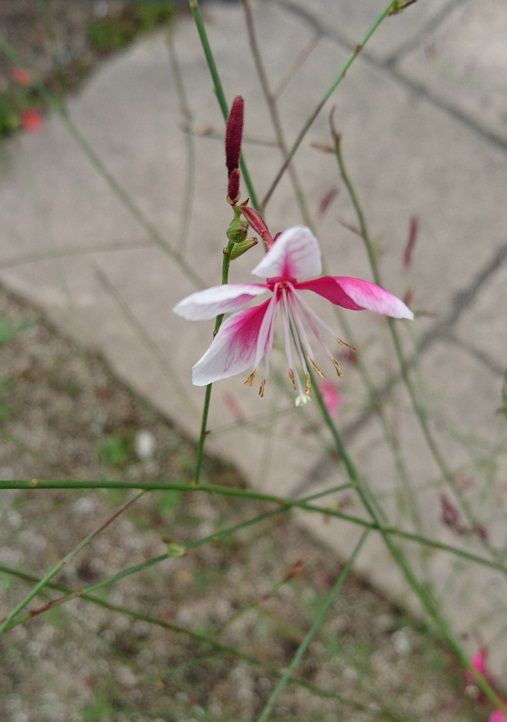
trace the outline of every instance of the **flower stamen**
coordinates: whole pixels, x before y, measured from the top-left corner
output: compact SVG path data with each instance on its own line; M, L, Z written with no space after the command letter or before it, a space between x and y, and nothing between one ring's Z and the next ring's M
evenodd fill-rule
M340 365L336 358L333 356L331 356L331 360L338 376L339 377L340 377L344 374L342 374L342 370Z
M257 369L254 369L248 376L244 382L244 385L252 386L256 377Z
M341 345L348 349L350 351L354 353L357 353L357 349L352 345L348 343L339 337L336 337L336 341Z
M325 374L324 373L317 364L315 360L313 358L309 357L308 361L309 360L312 367L318 375L319 377L323 379L325 378Z

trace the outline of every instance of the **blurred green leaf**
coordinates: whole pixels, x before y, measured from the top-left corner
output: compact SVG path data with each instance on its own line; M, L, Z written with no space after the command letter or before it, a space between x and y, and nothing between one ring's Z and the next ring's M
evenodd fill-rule
M109 722L112 718L112 710L107 700L103 695L99 695L89 704L83 709L82 722Z
M97 447L97 452L102 463L113 466L124 466L129 462L131 455L131 451L127 439L120 435L111 435L98 442Z
M177 506L181 502L182 492L178 491L170 491L165 493L161 493L157 495L157 505L158 509L162 512L170 510Z
M8 342L18 334L21 327L12 325L5 317L0 316L0 344Z

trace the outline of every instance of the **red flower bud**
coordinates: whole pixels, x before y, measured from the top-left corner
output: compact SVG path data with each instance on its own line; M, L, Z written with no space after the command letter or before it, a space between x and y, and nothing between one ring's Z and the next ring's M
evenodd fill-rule
M230 202L234 205L237 201L239 196L240 174L238 168L234 168L229 176L227 197Z
M241 211L251 227L262 239L266 248L269 249L273 243L273 238L270 233L264 220L258 211L245 205L241 205Z
M321 198L319 204L319 211L318 209L319 216L323 216L334 199L335 199L339 192L338 188L336 186L332 186Z
M410 218L409 231L407 241L404 252L403 259L403 265L406 270L411 266L413 252L417 236L418 228L418 221L417 217L413 216Z
M412 289L410 287L405 293L403 297L403 299L404 303L408 306L410 306L412 302L414 294Z
M238 168L241 149L241 145L244 119L244 102L242 96L236 96L233 101L230 110L226 125L225 143L226 161L229 177L233 171Z
M445 494L440 494L441 512L441 519L444 524L449 527L455 530L460 530L459 516L458 512L456 508L451 502Z

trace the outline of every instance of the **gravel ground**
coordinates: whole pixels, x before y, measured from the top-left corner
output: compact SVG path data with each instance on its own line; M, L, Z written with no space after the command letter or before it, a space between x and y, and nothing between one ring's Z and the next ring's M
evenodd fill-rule
M340 569L337 559L291 522L290 516L283 515L165 561L100 591L99 600L149 616L148 621L77 598L40 613L7 632L3 640L0 682L0 719L4 722L119 722L209 720L224 722L255 720L276 680L269 668L282 669L288 664ZM194 449L170 424L116 381L104 363L56 334L33 310L0 291L0 478L44 478L190 480ZM311 721L435 720L449 722L486 719L486 711L473 708L464 693L463 677L449 656L423 631L359 580L350 576L298 670L300 678L327 693L346 696L350 705L292 684L282 696L273 719ZM167 543L183 545L269 509L264 505L201 495L154 491L143 496L95 539L54 580L74 591L167 551ZM61 491L4 491L0 515L0 564L39 577L107 518L126 498L121 491ZM0 575L0 618L30 589L25 581L5 572ZM206 480L239 486L243 483L233 470L207 458L204 469ZM33 600L28 609L39 610L60 592L52 591ZM256 659L256 663L207 642L207 637ZM152 620L179 627L164 629ZM354 700L368 709L355 709Z

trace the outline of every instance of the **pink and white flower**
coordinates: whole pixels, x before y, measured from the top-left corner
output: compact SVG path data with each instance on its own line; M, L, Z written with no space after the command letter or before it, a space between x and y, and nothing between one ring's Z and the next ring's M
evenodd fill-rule
M507 717L504 713L499 710L494 710L489 717L488 722L507 722Z
M227 284L210 288L193 294L179 302L174 309L177 314L189 320L210 319L220 314L235 312L225 320L209 348L193 368L193 385L201 386L242 373L248 373L246 383L251 385L262 363L263 369L259 393L262 397L269 372L269 360L273 345L276 317L280 319L281 333L287 361L289 377L297 393L296 406L308 401L311 387L309 370L310 366L320 377L324 375L316 361L310 338L321 346L340 376L340 367L323 336L329 333L332 339L347 346L307 303L306 294L311 292L325 298L333 304L353 311L366 310L399 319L413 319L413 314L403 301L376 285L362 279L344 276L321 276L321 255L317 240L308 228L297 225L281 233L251 273L264 279L263 283ZM251 301L265 294L270 294L267 299L258 304L245 308Z

